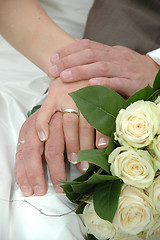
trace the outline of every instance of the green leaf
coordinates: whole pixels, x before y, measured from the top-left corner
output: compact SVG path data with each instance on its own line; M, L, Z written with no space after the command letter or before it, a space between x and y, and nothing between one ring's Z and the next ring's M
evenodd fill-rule
M154 92L149 98L148 101L150 101L154 102L160 94L160 89L159 89L155 91Z
M86 206L87 203L84 202L83 204L80 204L76 211L76 214L82 214L85 206Z
M88 194L93 192L95 187L95 184L91 184L84 182L85 183L80 183L72 185L73 191L78 194L83 195L84 194Z
M111 135L115 130L115 119L121 108L126 108L127 106L125 100L117 93L111 89L101 86L90 86L78 90L69 94L72 97L76 104L78 108L85 118L89 123L91 125L100 132L104 134L104 135L111 136Z
M94 207L96 212L99 217L105 220L112 222L118 206L119 197L121 189L121 184L120 180L118 181L109 181L102 184L97 185L94 192L93 197Z
M96 238L91 234L87 234L87 240L99 240Z
M93 163L98 166L105 170L105 171L109 173L110 171L110 166L108 162L108 157L105 153L105 149L94 149L90 150L87 150L79 151L78 156L78 162L85 161L87 161Z
M119 180L119 178L115 176L109 175L100 175L96 173L95 173L85 182L92 184L99 184L107 181L108 183L108 181Z
M67 184L63 185L62 186L63 190L65 186L66 189L67 187L67 191L65 191L66 195L73 199L77 199L77 196L83 195L84 194L88 194L93 192L97 184L103 183L106 182L115 180L119 180L119 178L115 176L109 175L100 175L96 173L94 173L90 178L83 182L79 182L75 181L67 182ZM76 195L76 194L80 194L78 195ZM70 185L70 189L69 187ZM74 196L74 192L75 194Z
M109 156L110 153L114 150L116 145L114 139L114 134L112 134L112 136L110 138L108 146L105 151L105 155L106 154Z
M160 70L159 70L155 78L153 86L153 90L155 91L159 89L160 89Z
M136 92L136 93L129 97L128 101L127 99L127 104L130 105L130 104L139 100L144 100L144 101L148 99L151 95L153 92L153 88L151 88L148 84L146 87Z
M31 109L33 110L28 111L28 115L27 113L28 117L30 116L35 112L42 106L40 105L36 105L38 106L35 106Z
M87 240L99 240L96 238L91 234L87 234Z
M77 198L78 200L80 195L74 192L71 186L72 185L67 184L65 185L60 186L62 187L65 193L69 200L73 202L77 202Z

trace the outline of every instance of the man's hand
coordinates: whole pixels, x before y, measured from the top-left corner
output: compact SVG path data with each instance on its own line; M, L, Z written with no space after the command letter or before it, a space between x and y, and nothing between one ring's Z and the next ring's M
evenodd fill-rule
M86 79L90 79L89 82L90 85L102 85L111 88L126 97L128 97L138 90L139 90L149 84L152 86L154 79L160 67L158 64L153 61L150 57L146 55L142 55L126 47L119 46L115 46L111 47L103 44L88 40L84 39L85 40L79 40L59 50L51 59L53 66L49 70L51 76L56 77L60 76L61 80L67 83L74 82Z
M17 148L15 167L15 174L16 180L20 187L24 196L29 196L34 193L37 195L43 195L47 192L47 187L44 176L42 161L42 157L43 153L48 166L50 174L51 179L54 187L57 192L62 192L62 188L60 188L60 183L56 180L66 180L65 166L64 161L64 137L62 125L62 117L61 113L57 113L52 117L49 125L50 133L50 137L45 143L40 141L37 134L36 129L36 122L38 111L37 111L26 120L21 129L19 135L19 142L23 140L25 142L18 145Z

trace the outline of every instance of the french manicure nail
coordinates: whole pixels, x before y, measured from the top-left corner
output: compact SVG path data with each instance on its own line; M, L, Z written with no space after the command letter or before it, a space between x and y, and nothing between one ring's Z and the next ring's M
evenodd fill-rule
M45 135L44 131L40 131L39 133L38 131L38 134L40 141L45 141L47 139Z
M87 161L83 161L82 163L81 161L83 171L87 171L88 167L89 167L89 163Z
M108 142L105 138L100 138L98 143L98 147L107 146Z
M78 154L76 153L72 153L68 154L68 160L73 164L77 164L78 156Z
M59 54L57 53L55 54L51 57L51 61L52 63L56 63L59 59Z
M64 80L67 80L68 81L72 79L72 74L71 70L65 70L61 73L60 77Z
M55 75L58 71L57 65L54 65L50 67L49 70L49 71L51 75Z

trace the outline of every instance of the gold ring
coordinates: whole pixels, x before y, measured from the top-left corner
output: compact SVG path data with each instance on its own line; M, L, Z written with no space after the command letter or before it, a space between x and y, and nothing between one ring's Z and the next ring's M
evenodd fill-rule
M71 113L76 114L79 118L79 114L78 111L77 111L74 109L65 109L61 112L64 113Z
M18 142L18 146L25 143L25 142L26 141L22 140Z

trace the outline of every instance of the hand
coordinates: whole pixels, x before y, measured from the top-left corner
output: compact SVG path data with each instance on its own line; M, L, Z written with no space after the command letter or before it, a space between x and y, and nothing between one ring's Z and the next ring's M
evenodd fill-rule
M62 117L61 113L57 113L51 118L49 126L50 132L50 137L45 143L40 141L37 134L36 129L36 121L39 109L27 119L21 128L19 135L19 142L24 140L24 143L18 144L17 149L15 165L15 176L16 180L19 185L24 196L29 196L34 193L37 195L44 195L47 190L47 186L45 180L42 162L42 156L43 154L47 163L51 179L54 187L57 192L63 192L59 182L56 180L62 180L60 181L66 180L65 166L63 152L64 154L64 138L62 126Z
M49 133L48 124L50 121L51 116L57 112L63 112L64 109L73 109L78 112L76 105L68 94L80 88L84 87L88 85L88 81L81 81L76 83L68 84L63 83L60 79L52 80L50 85L47 99L44 102L39 110L37 119L36 123L36 127L39 137L41 141L45 141L49 138ZM78 150L93 149L94 147L94 129L87 122L79 112L79 118L77 115L70 113L63 113L62 119L63 123L63 128L68 160L72 163L76 164L78 157ZM97 147L101 148L105 148L108 143L108 137L102 135L101 133L97 132L96 137L96 143ZM78 165L79 171L84 172L88 167L88 162L82 162ZM55 138L59 137L57 135Z
M61 80L67 83L74 82L86 79L90 79L89 82L90 85L102 85L111 88L116 91L123 96L128 97L138 90L139 90L149 84L152 86L155 77L159 69L159 65L154 62L150 57L146 55L142 55L126 47L119 46L115 46L111 47L103 44L88 40L84 39L85 40L79 40L59 50L51 59L53 66L49 70L49 72L52 77L56 77L60 76Z
M42 161L43 154L49 169L50 176L54 187L57 192L61 192L60 183L56 180L66 180L66 176L64 158L64 147L66 142L66 144L68 159L73 163L77 163L77 155L79 150L91 149L94 148L94 130L86 121L81 114L79 118L74 114L62 114L62 110L66 108L72 108L78 111L72 99L69 97L68 92L73 91L83 85L81 81L79 84L63 84L60 79L52 82L49 90L49 94L41 109L38 110L26 120L21 129L19 135L19 142L23 140L26 142L17 145L17 149L15 167L15 174L16 180L25 196L29 196L34 193L37 195L45 195L47 188L44 176ZM44 125L47 129L49 135L46 140L41 142L37 134L37 128L40 136ZM100 144L99 147L106 147L103 141L108 141L108 138L97 132L97 141L100 140ZM88 168L88 162L83 162L76 165L82 173Z

